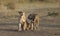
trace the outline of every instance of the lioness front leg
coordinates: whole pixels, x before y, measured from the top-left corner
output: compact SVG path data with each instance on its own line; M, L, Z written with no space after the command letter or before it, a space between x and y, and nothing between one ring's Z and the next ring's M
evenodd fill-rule
M22 27L20 26L22 26L20 22L18 26L18 31L22 31Z

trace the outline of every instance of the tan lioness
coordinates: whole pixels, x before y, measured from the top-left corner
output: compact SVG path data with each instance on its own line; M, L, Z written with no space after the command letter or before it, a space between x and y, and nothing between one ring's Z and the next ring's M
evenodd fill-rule
M39 30L39 23L40 19L38 14L29 14L28 17L29 21L30 19L29 23L31 30Z
M26 30L27 25L26 22L26 13L21 11L19 11L19 22L18 31Z

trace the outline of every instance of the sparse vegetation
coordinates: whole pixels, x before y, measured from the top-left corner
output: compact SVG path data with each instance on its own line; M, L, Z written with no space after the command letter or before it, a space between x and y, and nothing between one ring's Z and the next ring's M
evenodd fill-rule
M8 3L6 4L7 8L8 9L15 9L15 4L13 3Z
M41 1L45 1L43 0L38 0Z
M48 11L48 16L58 16L59 15L58 12L51 12L53 13L49 12Z
M1 3L0 3L0 5L3 5L3 6L0 6L0 24L5 24L5 25L0 25L0 36L28 36L29 35L29 36L60 36L60 15L59 15L60 14L60 8L57 9L55 9L55 7L57 8L57 7L60 7L60 5L55 3L53 4L48 4L49 2L52 3L52 2L58 2L59 3L60 1L59 0L29 0L27 1L27 0L25 0L25 2L23 3L23 0L22 0L22 3L21 0L20 0L16 3L16 0L0 0ZM27 10L27 12L26 13L30 14L31 12L34 12L34 13L36 12L39 13L40 16L45 16L45 14L47 15L47 13L48 13L48 17L42 17L42 18L40 18L42 20L40 21L40 32L36 32L34 31L33 32L32 31L30 32L30 31L26 31L27 32L23 31L23 32L19 32L15 30L18 30L18 13L17 12L18 10L20 10L20 9L22 10L23 9L23 10ZM50 10L44 9L44 8L48 8ZM54 17L54 18L50 19L51 17L50 16ZM50 5L52 7L52 9L50 9ZM28 10L33 8L33 10ZM51 13L51 11L56 11ZM54 16L59 16L56 18ZM37 11L36 10L34 11L34 9L37 9ZM42 3L43 1L44 3ZM46 1L47 3L45 3ZM31 2L32 4L30 4ZM6 5L4 6L4 4ZM17 6L15 7L15 5ZM57 5L56 7L55 5ZM7 9L5 7L7 7ZM42 8L40 8L41 6ZM16 10L14 10L16 8ZM39 1L37 2L37 1ZM33 2L35 2L33 3ZM12 10L10 11L10 10ZM50 18L48 19L48 18ZM10 24L8 25L8 24ZM2 1L2 2L1 1ZM12 2L12 3L11 3ZM13 3L14 2L14 3ZM41 3L40 3L41 2ZM54 8L54 9L53 8ZM48 12L49 11L49 12ZM55 18L55 19L54 18ZM17 22L17 23L16 22ZM12 25L13 24L13 25ZM2 29L2 30L1 30Z
M32 1L34 0L30 0L30 3L34 2Z
M12 15L10 16L4 16L0 17L0 19L3 18L7 19L10 18L18 18L18 15Z

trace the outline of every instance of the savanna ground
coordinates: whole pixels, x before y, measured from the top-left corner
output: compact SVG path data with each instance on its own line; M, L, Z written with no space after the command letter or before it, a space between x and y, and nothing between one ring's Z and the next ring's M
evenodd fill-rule
M0 36L60 36L60 7L60 3L56 2L51 2L52 0L49 2L32 2L34 3L30 2L32 3L24 2L25 3L21 2L21 3L15 0L12 1L12 0L7 1L9 0L0 0ZM33 31L24 31L18 32L18 11L20 11L23 10L26 12L26 16L27 15L31 13L36 13L40 15L40 31L39 32ZM55 16L47 16L48 14L48 12L55 12L59 13L59 15Z

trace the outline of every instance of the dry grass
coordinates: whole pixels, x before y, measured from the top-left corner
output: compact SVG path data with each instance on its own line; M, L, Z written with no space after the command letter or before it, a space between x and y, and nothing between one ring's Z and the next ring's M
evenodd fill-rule
M52 36L60 36L60 28L56 28L50 27L42 27L43 32L46 32L49 33L45 35Z
M60 28L47 27L40 27L40 31L39 32L33 31L24 31L18 32L17 29L18 31L18 26L16 25L0 25L0 36L29 36L27 35L32 36L60 36Z
M17 31L14 31L18 29L17 23L18 24L18 11L23 10L27 13L27 15L31 13L36 13L39 14L41 16L40 18L42 23L41 24L43 24L43 23L47 25L60 25L60 24L57 24L57 23L60 23L59 21L60 21L60 15L57 16L57 17L50 17L50 16L46 16L48 14L48 12L53 12L53 11L58 12L60 14L60 4L59 3L56 3L54 2L54 3L48 3L48 2L45 2L43 1L43 2L38 2L39 1L31 3L25 1L25 2L19 2L17 0L0 0L0 36L30 36L31 35L31 36L60 36L60 28L54 28L58 26L52 27L51 26L50 27L44 27L45 25L39 28L42 29L39 32L34 32L34 31L27 31L26 32L25 31L24 32L22 31L22 32L17 32ZM13 5L8 5L9 2L10 4L13 3L14 4L14 6ZM14 9L10 9L10 6L12 8L14 7ZM8 8L7 5L8 5ZM48 1L48 0L47 0ZM9 8L9 9L8 9ZM54 24L53 24L54 23Z
M29 11L34 12L32 9L36 9L39 10L40 8L45 8L46 7L46 8L49 8L52 7L52 8L59 7L59 4L58 3L34 2L33 3L29 3L29 2L26 3L27 0L24 3L20 3L17 0L14 0L12 1L12 0L0 0L1 3L0 4L0 14L3 16L3 19L4 17L8 17L11 18L14 17L14 18L18 16L18 11L20 11L20 10L25 10L26 12L29 12ZM47 14L43 12L43 14L42 11L41 12L40 11L36 11L36 12L39 12L42 13L41 15ZM1 13L3 13L1 14ZM3 15L2 15L3 14Z

